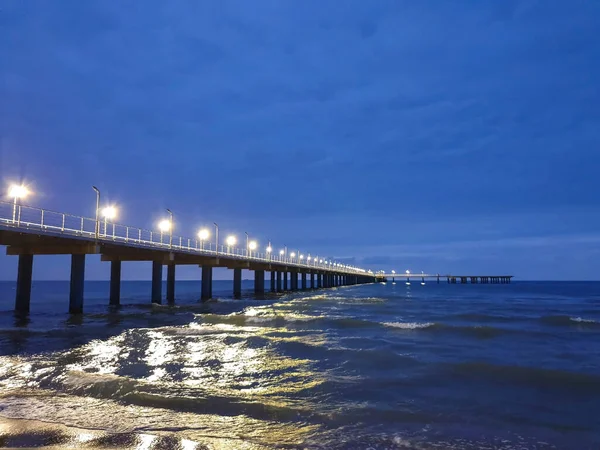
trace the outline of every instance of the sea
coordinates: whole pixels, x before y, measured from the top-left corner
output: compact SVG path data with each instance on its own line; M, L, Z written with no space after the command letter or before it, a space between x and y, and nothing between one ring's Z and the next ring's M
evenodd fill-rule
M34 281L30 316L18 316L13 312L15 283L0 282L0 447L175 449L589 449L600 450L600 282L515 282L501 285L425 283L415 280L408 286L404 281L254 296L251 281L244 281L242 299L232 299L232 281L215 281L212 301L200 303L200 281L177 282L175 306L150 304L150 282L122 282L122 307L108 307L109 282L86 282L84 315L68 315L68 281Z

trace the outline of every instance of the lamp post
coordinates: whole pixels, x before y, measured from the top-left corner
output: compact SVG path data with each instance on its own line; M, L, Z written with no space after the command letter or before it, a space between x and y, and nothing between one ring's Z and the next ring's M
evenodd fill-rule
M95 230L95 239L97 240L99 236L99 211L100 195L100 191L96 186L92 186L93 189L96 193L96 204L95 223L96 221Z
M231 235L229 236L228 236L226 240L227 248L227 253L230 253L230 248L234 246L235 245L237 241L235 236Z
M245 232L246 238L246 257L249 257L249 237L248 232Z
M267 245L266 251L268 255L269 259L270 262L272 257L272 251L271 242L269 239L268 243L268 247Z
M173 214L171 210L170 209L166 209L170 216L169 221L169 248L172 248L172 238L173 232L172 234L173 226Z
M116 216L116 208L113 206L107 206L102 210L102 214L104 217L104 235L106 238L107 234L107 221L110 220L112 221L113 233L113 239L115 235L115 227L114 220Z
M21 209L20 204L18 207L19 213L17 216L17 204L19 199L24 198L29 194L28 190L25 186L21 185L12 185L9 190L9 196L14 198L13 205L13 223L20 222L20 215Z
M219 228L217 223L215 222L214 221L215 231L215 250L217 261L218 263L218 246Z
M252 252L257 249L257 242L255 241L250 241L249 244L250 257L252 256Z
M200 240L201 246L201 250L203 250L203 242L209 237L209 233L208 229L202 228L198 233L198 237Z

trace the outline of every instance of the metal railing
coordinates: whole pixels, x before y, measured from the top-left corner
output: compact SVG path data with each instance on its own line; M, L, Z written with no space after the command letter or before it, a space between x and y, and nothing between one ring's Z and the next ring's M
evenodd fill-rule
M8 202L0 201L0 226L5 229L16 229L31 233L41 233L51 235L64 235L95 242L110 242L123 244L133 247L150 248L167 251L174 251L192 254L200 254L267 263L285 264L291 266L360 275L368 275L366 270L354 267L322 262L320 258L300 259L298 254L294 259L287 255L280 255L251 251L232 246L218 245L213 242L173 235L169 232L162 232L124 225L109 221L90 218Z

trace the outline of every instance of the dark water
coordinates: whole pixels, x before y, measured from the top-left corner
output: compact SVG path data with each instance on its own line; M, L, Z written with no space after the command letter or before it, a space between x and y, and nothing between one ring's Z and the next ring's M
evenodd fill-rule
M71 445L87 448L174 448L257 449L261 448L454 449L600 449L600 283L516 283L509 285L386 284L351 287L254 299L230 300L231 282L216 282L215 291L220 300L202 305L197 302L199 282L182 282L177 284L177 307L149 305L150 282L124 282L123 287L124 306L117 311L107 308L108 283L99 282L86 284L86 314L74 318L67 315L68 282L36 282L33 289L32 313L28 319L16 318L11 311L15 291L10 283L0 284L0 414L0 445Z

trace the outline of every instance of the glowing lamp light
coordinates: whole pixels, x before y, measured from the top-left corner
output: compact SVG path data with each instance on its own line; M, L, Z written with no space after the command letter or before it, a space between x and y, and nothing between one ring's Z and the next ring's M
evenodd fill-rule
M290 255L291 258L294 258L296 256L295 252L292 252Z
M170 231L171 227L171 223L170 220L166 219L165 219L160 222L159 223L159 230L162 232L166 232Z
M304 255L301 254L299 257L301 260L304 259Z
M117 214L117 209L113 206L108 206L102 209L102 216L106 219L111 220L115 219Z
M322 264L323 262L322 258L320 261L319 259L319 263Z
M280 250L279 254L282 255L284 255L285 251L284 253L284 250Z
M29 193L28 189L25 186L21 185L11 185L9 189L9 197L16 198L22 198L26 197Z
M391 273L394 274L396 273L395 270L392 270Z
M311 256L308 256L307 259L307 261L311 261Z
M237 241L235 236L232 235L227 237L226 242L227 246L231 246L235 245Z
M248 245L249 249L251 250L255 250L257 247L257 242L255 241L250 241Z
M208 230L208 229L203 228L205 229L201 229L198 233L198 238L203 241L209 238L210 234Z
M273 252L272 251L272 247L270 246L269 246L266 248L266 252L269 253Z
M410 270L406 270L406 274L410 274Z

